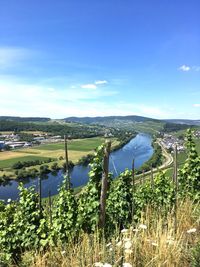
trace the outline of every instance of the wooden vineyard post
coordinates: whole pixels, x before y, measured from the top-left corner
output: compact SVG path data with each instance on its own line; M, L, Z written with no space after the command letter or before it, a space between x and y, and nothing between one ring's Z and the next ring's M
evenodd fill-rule
M105 224L106 204L107 190L108 185L108 181L109 165L109 158L111 146L111 141L107 141L109 142L106 142L106 146L104 152L103 165L102 182L101 192L100 201L100 213L99 226L102 228L104 228Z
M135 163L133 158L132 165L132 218L133 218L135 210L135 203L134 199L135 195Z
M177 144L174 149L174 175L173 179L174 183L174 202L175 200L174 207L174 228L176 234L177 232L177 201L178 185L178 180L177 165Z
M39 202L39 209L41 215L42 208L41 195L42 190L41 185L41 178L39 175L38 180L38 196L39 200L38 198Z
M49 205L49 214L50 222L50 226L52 226L52 204L51 197L51 193L50 189L48 193Z
M154 187L154 179L153 172L153 168L151 166L151 184L152 190Z
M67 139L65 134L64 136L65 152L65 157L66 171L65 169L66 175L66 189L69 190L70 188L70 184L69 169L69 165L68 156L68 152Z
M145 179L145 171L143 169L142 174L142 182L144 185Z

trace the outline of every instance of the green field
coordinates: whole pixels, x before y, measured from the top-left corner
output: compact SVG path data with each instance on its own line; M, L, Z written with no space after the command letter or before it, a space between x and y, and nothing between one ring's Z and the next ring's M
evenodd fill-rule
M34 147L18 149L9 151L1 152L0 155L0 168L4 171L1 171L2 176L4 174L13 178L16 177L14 168L12 169L13 164L19 161L45 160L49 158L53 159L58 163L59 167L62 167L64 161L59 159L65 157L64 148L64 141L59 143L54 143L42 145L34 146ZM80 158L88 154L93 152L95 148L105 142L105 139L102 137L96 137L94 138L80 139L70 140L68 143L68 154L69 158L73 163L77 163ZM116 138L111 138L112 146L118 145L119 143ZM51 168L52 162L44 164L47 165ZM40 165L34 167L38 169ZM24 169L28 169L32 167L27 167Z
M31 156L23 156L25 157L20 157L14 158L3 160L0 161L0 168L8 168L12 167L13 164L19 161L23 162L26 161L42 160L43 161L48 159L48 157Z
M103 143L106 140L103 138L87 138L89 139L85 139L79 140L81 139L70 141L68 141L68 148L69 150L78 151L90 151L94 149ZM64 144L63 142L59 142L61 143L47 144L38 146L33 148L34 149L47 150L51 150L49 151L64 149Z

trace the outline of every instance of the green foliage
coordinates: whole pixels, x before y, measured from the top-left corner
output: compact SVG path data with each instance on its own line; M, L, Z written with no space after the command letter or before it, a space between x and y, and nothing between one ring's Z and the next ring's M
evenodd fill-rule
M172 179L166 176L165 172L160 172L154 179L154 183L153 185L148 181L138 187L135 196L135 202L136 208L135 219L140 218L141 213L147 205L151 205L155 207L156 208L163 208L164 212L165 213L170 210L173 206L174 202L174 189Z
M59 190L59 193L54 206L53 209L52 217L51 238L52 238L54 243L63 242L61 243L65 242L76 233L76 229L75 224L76 226L77 212L77 203L72 190L66 190L66 176L65 178L62 185Z
M89 173L89 181L87 185L84 190L79 197L78 202L78 214L77 223L78 227L86 231L91 232L89 231L94 231L98 224L99 217L100 193L100 183L102 176L102 165L104 146L100 146L97 150L93 159L90 165L91 169Z
M188 125L186 124L179 124L167 122L164 126L163 128L163 132L165 133L174 132L182 130L184 130L188 129Z
M54 161L54 159L50 158L45 159L45 157L43 160L35 159L37 160L21 161L15 162L12 167L14 169L22 169L23 167L27 167L39 165L46 163L48 163Z
M16 235L16 228L14 223L13 223L16 210L16 203L12 202L6 205L2 204L1 203L0 222L0 251L4 253L5 254L7 259L12 258L10 257L19 253L18 241L18 237Z
M7 255L16 259L20 256L21 252L31 248L31 249L42 248L47 243L44 243L46 236L47 228L46 223L43 217L42 211L39 210L38 205L38 194L34 192L34 188L25 189L21 183L19 186L20 194L20 198L19 203L11 202L2 209L0 213L0 250L4 252Z
M109 230L114 229L115 226L118 225L121 227L126 227L129 222L130 224L132 213L132 193L133 195L131 183L132 179L131 171L127 170L125 172L121 174L117 180L118 181L112 181L107 201L107 205L106 209L107 215L107 226Z
M15 235L19 238L18 242L19 242L18 246L23 250L33 248L37 248L44 243L41 241L46 238L46 227L43 216L43 211L39 211L38 200L38 194L36 193L35 192L33 187L28 189L24 188L22 184L19 185L20 195L19 204L17 208L17 213L15 213L14 219L14 223L16 227L16 231Z
M161 165L162 163L162 150L160 145L156 143L152 146L154 146L154 152L151 158L140 167L138 171L137 169L137 174L139 174L143 172L144 170L145 172L151 170L151 168L155 168Z
M20 197L19 202L10 202L6 205L0 201L0 262L3 252L3 257L7 262L11 258L18 259L23 251L33 249L40 250L50 246L63 244L76 237L83 231L90 233L94 231L98 227L100 211L100 203L101 183L103 168L102 164L105 146L103 145L97 149L90 165L91 169L89 173L89 181L80 195L74 196L72 189L66 190L66 176L53 203L51 213L49 209L45 209L39 210L38 199L38 195L33 188L25 189L21 183L19 187L20 193ZM115 228L123 228L129 226L133 217L136 221L140 220L142 211L144 211L147 205L151 205L162 214L165 215L173 208L175 199L174 185L171 178L162 171L154 177L154 182L146 181L139 185L135 183L134 189L132 183L132 172L127 170L115 180L111 180L111 174L109 174L108 189L106 204L106 226L104 230L106 235L109 236ZM198 193L200 190L200 162L198 154L196 151L191 131L187 132L187 139L188 157L183 168L180 172L179 177L179 191L180 197L187 193L191 196L199 197ZM199 258L199 245L193 250L193 266L198 266ZM42 173L48 171L45 166L41 168ZM52 168L56 169L58 165L54 164Z
M187 192L192 198L195 194L198 197L197 195L200 195L200 158L198 155L193 137L193 133L190 128L187 132L186 137L186 144L188 152L187 154L187 158L183 167L180 171L179 174L179 178L180 188L183 195Z
M0 127L1 131L14 131L18 133L18 132L27 131L40 131L50 133L48 134L59 135L63 136L66 134L71 137L74 138L83 138L90 137L103 136L105 131L104 127L95 125L92 126L79 124L75 123L70 123L48 122L39 122L37 121L33 123L34 122L26 121L14 121L8 120L4 119L6 120L0 120Z

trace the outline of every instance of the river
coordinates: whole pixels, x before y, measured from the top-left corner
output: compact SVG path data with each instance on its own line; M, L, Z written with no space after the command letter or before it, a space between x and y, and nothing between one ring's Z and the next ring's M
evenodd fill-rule
M117 176L127 168L131 168L133 157L135 160L135 167L138 168L144 163L149 160L153 153L153 148L151 144L152 140L150 135L140 133L128 143L120 149L111 153L109 166L109 170L114 173L113 174L115 178ZM42 197L47 197L50 189L52 195L57 194L59 186L63 179L63 173L61 170L54 174L51 173L42 178ZM88 176L89 166L85 167L80 165L75 165L70 174L71 180L73 187L78 187L86 184L88 180ZM16 200L18 197L18 181L13 180L4 185L0 185L0 198L5 200L9 199ZM37 178L33 179L25 179L23 180L25 187L35 186L37 191L38 183L38 179Z

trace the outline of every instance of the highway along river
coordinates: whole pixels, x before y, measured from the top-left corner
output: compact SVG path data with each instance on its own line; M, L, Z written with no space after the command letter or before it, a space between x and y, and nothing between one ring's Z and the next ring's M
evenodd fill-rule
M152 141L151 136L146 134L140 133L128 143L120 149L116 151L111 153L109 169L113 173L115 178L117 176L127 168L131 169L133 157L135 160L135 167L138 168L144 163L151 158L153 152ZM42 197L47 197L50 189L52 195L57 194L58 187L59 187L63 179L63 173L61 170L54 174L51 173L42 178ZM88 176L89 166L75 165L70 174L71 180L73 187L78 187L86 184L88 180ZM18 188L18 181L13 180L4 185L0 185L0 199L5 200L9 199L16 200L18 197L19 192L17 186ZM38 179L37 178L33 179L25 179L23 180L25 187L35 186L37 191L38 183Z

